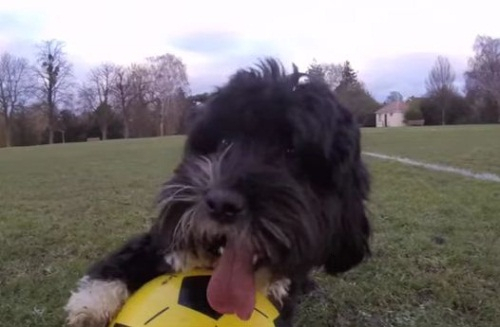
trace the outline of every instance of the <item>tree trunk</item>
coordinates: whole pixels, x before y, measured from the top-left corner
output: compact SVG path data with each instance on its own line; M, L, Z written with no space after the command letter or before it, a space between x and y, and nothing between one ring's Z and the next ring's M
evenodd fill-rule
M130 131L129 122L127 117L124 117L123 121L124 129L124 138L127 139L130 137Z
M124 138L127 139L130 137L130 129L129 114L129 110L126 104L125 98L124 97L122 92L121 94L121 106L123 122L124 130Z
M160 135L162 138L165 134L165 115L163 102L160 102Z
M497 112L498 110L497 115L497 122L500 123L500 94L497 94L498 95L494 98L496 98Z
M54 142L54 132L55 120L54 105L53 103L49 103L49 112L48 116L49 132L49 144L53 144Z
M52 85L50 80L49 82L49 86L47 94L48 115L49 133L49 144L53 144L54 138L54 105L52 99Z
M49 144L53 144L54 142L54 131L52 126L49 126Z
M5 137L6 147L10 147L12 145L11 142L11 131L10 120L8 116L6 116L5 119Z
M101 128L102 140L106 140L107 138L107 126L105 126Z
M443 94L442 97L442 101L441 106L442 106L441 110L442 118L441 116L441 121L443 126L447 124L446 120L447 112L449 111L451 102L449 98L449 94Z

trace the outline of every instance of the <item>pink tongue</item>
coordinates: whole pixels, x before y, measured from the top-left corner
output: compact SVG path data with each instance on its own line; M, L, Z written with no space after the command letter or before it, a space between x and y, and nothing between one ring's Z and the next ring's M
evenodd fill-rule
M222 314L236 314L241 320L247 320L251 317L255 303L255 289L252 258L253 260L253 252L251 246L241 241L232 241L227 244L221 257L212 275L208 286L207 293L208 302L212 308Z

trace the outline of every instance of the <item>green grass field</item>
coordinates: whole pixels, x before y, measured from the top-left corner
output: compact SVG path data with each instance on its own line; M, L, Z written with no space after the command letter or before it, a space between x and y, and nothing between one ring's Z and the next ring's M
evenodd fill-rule
M297 318L297 326L498 326L500 319L500 184L475 180L446 173L440 173L375 159L367 159L373 178L373 191L370 206L370 215L374 225L373 258L340 278L327 277L318 273L320 288L305 299ZM61 326L63 322L63 307L71 289L89 263L119 244L130 235L147 227L154 212L153 201L160 184L178 161L183 137L172 137L5 149L0 150L0 325L12 327L41 326ZM365 150L447 164L477 171L500 172L500 126L463 127L363 130Z
M390 155L396 155L408 157L413 159L454 166L471 170L475 172L488 172L500 174L500 125L475 125L471 126L436 126L412 128L370 128L363 131L365 148L370 151L378 152Z

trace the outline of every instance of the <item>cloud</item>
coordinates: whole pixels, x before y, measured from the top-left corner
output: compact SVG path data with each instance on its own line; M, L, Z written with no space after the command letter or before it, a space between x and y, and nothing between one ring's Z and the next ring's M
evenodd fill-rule
M203 54L212 55L223 55L239 49L244 41L236 34L228 32L199 32L173 38L169 43L174 47L181 50Z
M0 32L3 35L7 35L12 37L24 36L35 33L36 29L40 27L41 21L36 16L30 15L18 15L14 13L6 12L0 12Z
M376 58L367 62L363 70L361 70L359 76L372 94L378 101L383 101L391 91L398 91L406 98L412 96L421 96L426 92L425 87L425 81L437 58L440 53L413 53L404 55L391 57ZM460 56L447 56L456 75L456 80L455 85L460 89L464 86L463 74L467 67L467 58Z
M0 49L3 51L8 51L17 55L32 58L34 49L34 43L37 37L37 31L39 30L42 23L40 19L35 15L16 15L15 13L5 12L0 12Z
M423 92L424 80L437 54L445 55L456 60L457 76L471 52L474 39L477 34L495 35L500 29L496 6L491 0L474 0L474 3L427 0L418 1L409 6L405 1L387 0L372 1L368 0L334 1L312 0L305 2L291 2L262 0L242 1L217 0L209 1L188 0L173 2L161 2L153 0L129 1L75 0L71 1L47 0L43 1L35 0L10 1L0 1L0 48L24 56L33 57L35 43L45 39L57 39L65 41L68 54L80 76L91 67L105 61L110 61L124 65L142 61L147 57L169 52L181 57L187 67L193 90L205 91L225 81L236 69L254 64L258 58L265 56L278 56L288 69L294 61L303 71L314 57L321 62L340 63L348 59L375 96L381 100L393 89L399 90L406 96Z
M209 92L213 91L214 89L227 81L229 77L239 69L243 69L255 66L259 61L270 54L271 52L262 53L256 52L252 54L242 54L211 59L209 64L199 68L193 67L188 67L188 74L190 81L192 92L196 93Z
M184 57L197 56L198 60L191 60L191 64L187 66L188 76L190 80L192 91L196 93L209 92L226 81L236 70L253 66L266 57L276 57L281 59L283 64L287 64L286 53L280 46L265 40L254 40L244 39L225 34L214 33L210 34L201 33L177 40L173 43L178 51L184 51ZM218 40L206 46L206 42L213 38ZM198 45L197 40L203 40ZM220 39L218 37L221 35L225 36Z

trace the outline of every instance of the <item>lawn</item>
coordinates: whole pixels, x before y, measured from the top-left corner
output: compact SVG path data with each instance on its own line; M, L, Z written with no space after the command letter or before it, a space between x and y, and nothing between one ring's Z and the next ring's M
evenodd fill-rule
M454 166L471 170L475 172L487 172L500 174L500 124L492 125L450 126L436 126L405 128L368 128L363 130L365 150L392 155L404 156L413 159Z
M367 159L374 181L370 210L374 226L373 255L371 260L339 278L333 278L318 274L320 288L305 299L299 310L296 326L497 326L500 319L500 205L500 185L375 159ZM133 233L145 229L154 213L153 201L160 184L169 174L179 158L183 137L172 137L5 149L0 150L0 315L8 327L43 326L61 326L63 321L62 309L71 289L88 264ZM455 127L432 130L427 128L363 130L365 150L448 164L481 171L499 172L499 127L467 127L460 134ZM456 149L465 144L468 148Z

